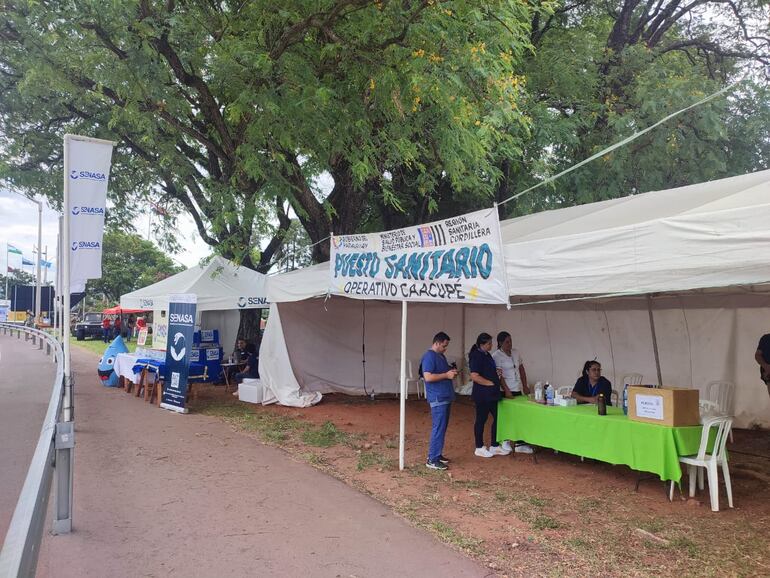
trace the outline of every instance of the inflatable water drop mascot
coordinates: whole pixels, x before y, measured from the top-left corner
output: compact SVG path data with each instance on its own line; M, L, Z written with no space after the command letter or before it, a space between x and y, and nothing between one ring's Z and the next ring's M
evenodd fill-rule
M128 349L121 336L117 336L113 341L105 350L103 356L99 361L98 370L98 375L102 385L109 387L117 387L119 380L119 376L114 370L114 363L118 353L127 353Z

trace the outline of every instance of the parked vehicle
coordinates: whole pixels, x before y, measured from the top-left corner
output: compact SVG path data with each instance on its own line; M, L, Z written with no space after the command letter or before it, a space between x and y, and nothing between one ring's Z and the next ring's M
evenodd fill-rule
M102 327L103 314L96 312L87 312L80 320L71 327L71 334L79 341L81 341L90 338L88 337L101 339L103 334Z

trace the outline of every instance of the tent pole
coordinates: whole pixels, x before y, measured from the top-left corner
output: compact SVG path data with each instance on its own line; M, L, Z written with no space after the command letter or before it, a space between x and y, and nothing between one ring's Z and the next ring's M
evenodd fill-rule
M402 301L401 349L400 370L400 413L399 436L399 470L404 470L405 464L405 411L406 389L406 346L407 324L407 301Z
M659 355L655 326L651 303L651 295L647 293L646 297L652 340L654 356L656 368L658 384L658 388L662 386L662 376Z

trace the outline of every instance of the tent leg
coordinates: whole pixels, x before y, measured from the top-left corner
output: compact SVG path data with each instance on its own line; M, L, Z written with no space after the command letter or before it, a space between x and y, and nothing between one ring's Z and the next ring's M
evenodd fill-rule
M662 387L663 383L659 355L655 326L651 303L651 298L650 294L647 294L647 305L652 339L653 349L657 375L658 387Z
M405 464L405 411L406 389L406 340L407 318L407 302L402 300L401 348L400 371L400 413L399 436L399 470L404 470Z

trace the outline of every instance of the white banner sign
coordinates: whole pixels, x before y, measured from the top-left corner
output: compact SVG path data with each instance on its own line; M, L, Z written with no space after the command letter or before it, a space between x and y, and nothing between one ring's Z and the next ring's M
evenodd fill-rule
M110 142L92 140L66 135L64 144L68 162L68 204L65 208L66 218L69 222L70 284L73 292L85 285L85 280L101 278L102 245L107 191L113 146Z
M330 293L354 298L412 301L453 302L495 304L508 303L507 281L497 211L492 208L423 225L372 234L333 236L331 240L331 274Z

